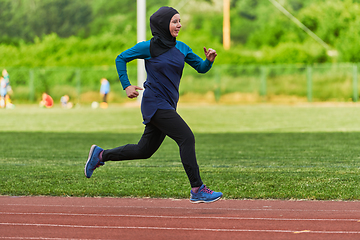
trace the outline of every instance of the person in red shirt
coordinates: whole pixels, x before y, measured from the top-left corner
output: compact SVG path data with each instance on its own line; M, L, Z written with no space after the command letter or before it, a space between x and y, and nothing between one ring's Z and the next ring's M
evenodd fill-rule
M43 93L42 96L42 101L40 103L40 107L44 107L49 108L53 107L53 100L51 96L46 93Z

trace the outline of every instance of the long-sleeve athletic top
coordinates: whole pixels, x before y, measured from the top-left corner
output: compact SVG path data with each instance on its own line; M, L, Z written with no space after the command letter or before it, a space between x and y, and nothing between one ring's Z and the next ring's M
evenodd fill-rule
M124 89L131 85L128 76L126 66L127 63L135 59L144 59L147 76L146 80L144 83L144 89L141 107L143 118L143 123L148 124L155 113L158 109L171 109L176 110L179 97L179 86L185 62L195 69L198 73L206 73L212 66L212 62L207 59L203 60L197 55L183 42L177 41L175 46L166 52L156 57L151 57L150 50L150 39L149 41L139 42L133 47L119 54L116 59L116 66L120 81Z

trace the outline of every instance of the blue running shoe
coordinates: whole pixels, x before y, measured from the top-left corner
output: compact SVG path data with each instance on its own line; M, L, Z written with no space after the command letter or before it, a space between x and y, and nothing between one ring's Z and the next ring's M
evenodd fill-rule
M215 192L207 188L206 185L203 184L199 189L198 193L194 193L191 189L190 194L190 202L195 203L210 203L218 200L224 195L220 192Z
M103 152L103 149L95 145L92 145L90 149L89 156L85 166L84 172L86 177L89 178L92 176L93 172L96 168L105 164L104 162L100 162L99 155L102 150Z

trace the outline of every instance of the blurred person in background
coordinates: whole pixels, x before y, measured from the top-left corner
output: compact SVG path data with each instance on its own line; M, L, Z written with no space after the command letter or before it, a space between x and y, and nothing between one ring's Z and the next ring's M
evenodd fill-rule
M222 197L222 193L212 191L204 185L201 179L195 151L195 137L187 124L176 111L179 98L179 86L185 62L195 69L198 73L205 73L210 70L217 54L211 47L207 50L204 46L204 51L206 59L204 60L197 55L184 43L176 40L181 27L179 12L172 7L162 7L150 17L150 25L153 37L151 40L138 43L133 47L121 53L116 59L116 65L120 81L129 98L136 98L139 94L137 90L143 90L138 86L131 85L127 75L126 64L135 59L145 59L145 66L147 74L147 78L144 84L144 90L141 106L145 129L140 141L136 144L129 144L112 149L104 150L96 145L92 146L84 169L86 177L90 178L97 167L104 165L106 161L118 161L150 158L159 148L166 136L170 137L178 144L182 163L191 185L190 196L190 201L194 203L205 202L214 202Z
M70 97L67 95L65 95L61 97L60 100L60 101L62 108L69 109L73 107L73 106L72 102L68 101L70 100Z
M9 95L12 91L10 84L10 78L8 73L6 69L3 69L2 74L2 76L0 80L0 107L4 108L5 106L6 108L6 103L11 103L10 97Z
M54 104L52 97L48 94L44 92L42 95L42 100L40 102L39 106L42 107L49 108L53 107L53 102Z
M103 108L107 108L108 104L107 101L107 97L110 91L110 85L109 81L105 78L102 78L100 82L101 82L100 93L100 94L102 97L102 103L99 105Z
M102 100L103 102L107 102L107 96L110 91L110 85L109 81L105 78L102 78L101 81L100 93L102 97Z
M3 69L2 74L3 78L6 80L7 84L8 86L10 82L10 78L8 73L6 69Z
M0 80L0 106L1 108L5 108L6 107L6 103L5 98L7 95L7 86L6 81L4 77L1 77Z

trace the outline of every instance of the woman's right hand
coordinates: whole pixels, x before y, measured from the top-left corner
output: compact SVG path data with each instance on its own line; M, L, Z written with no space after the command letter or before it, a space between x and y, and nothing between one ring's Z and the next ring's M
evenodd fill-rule
M131 85L129 86L125 89L125 90L128 97L129 98L135 98L139 96L139 94L137 90L143 90L143 88L136 86Z

